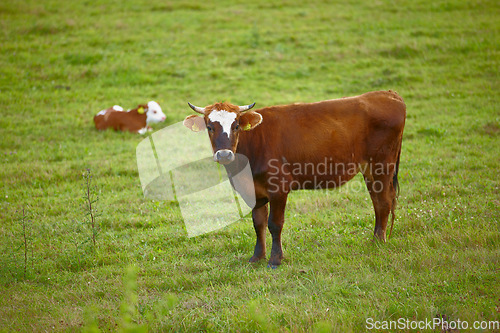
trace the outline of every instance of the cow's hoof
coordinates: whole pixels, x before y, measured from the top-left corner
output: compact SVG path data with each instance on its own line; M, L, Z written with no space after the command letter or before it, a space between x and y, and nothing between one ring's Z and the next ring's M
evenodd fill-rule
M385 235L374 235L373 240L373 242L378 243L386 243L386 239Z
M277 269L279 266L278 265L268 264L268 266L266 267L273 269Z
M386 230L385 230L381 228L375 227L374 232L374 242L378 242L385 243L386 241Z
M263 258L263 257L252 256L249 260L250 263L254 263L257 262Z

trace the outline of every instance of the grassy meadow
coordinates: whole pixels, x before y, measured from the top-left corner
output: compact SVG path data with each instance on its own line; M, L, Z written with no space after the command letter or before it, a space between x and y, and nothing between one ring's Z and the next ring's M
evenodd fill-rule
M439 317L453 322L500 321L500 114L499 110L500 4L494 0L264 1L129 0L65 1L4 0L0 2L0 134L0 331L85 331L332 332L367 331L367 318L379 321L404 319L422 321ZM143 198L134 151L144 135L94 130L92 118L98 111L116 104L129 108L155 99L168 117L165 123L154 125L155 131L183 120L191 111L186 102L201 106L225 100L238 104L258 103L256 107L297 102L311 102L388 89L396 90L408 105L399 176L401 189L394 231L386 244L373 243L374 212L361 176L336 191L296 191L289 196L283 238L285 258L278 270L267 269L267 260L248 264L256 240L250 216L218 231L189 239L177 203ZM85 205L89 198L96 209L94 228Z

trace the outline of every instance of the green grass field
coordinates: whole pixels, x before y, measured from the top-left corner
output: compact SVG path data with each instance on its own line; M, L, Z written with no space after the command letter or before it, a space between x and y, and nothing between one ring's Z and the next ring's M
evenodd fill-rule
M500 321L500 129L499 94L500 34L500 4L494 0L340 1L157 1L33 1L3 0L0 4L0 100L2 107L0 122L0 331L204 331L357 332L367 330L367 320L384 321L403 319L422 321L440 317L449 321L488 322ZM154 99L161 104L168 121L155 126L155 131L178 122L191 113L187 101L201 106L225 100L238 104L258 103L256 108L276 104L317 101L387 89L396 90L407 102L407 117L399 175L401 191L392 238L385 244L372 243L374 212L361 177L356 177L347 187L332 191L299 191L289 195L283 239L285 258L280 269L268 270L265 261L249 265L255 238L250 216L221 230L189 239L177 203L143 198L134 151L143 137L136 134L95 131L91 118L100 110L118 103L127 109ZM84 208L85 172L90 169L99 230L94 247L91 228Z

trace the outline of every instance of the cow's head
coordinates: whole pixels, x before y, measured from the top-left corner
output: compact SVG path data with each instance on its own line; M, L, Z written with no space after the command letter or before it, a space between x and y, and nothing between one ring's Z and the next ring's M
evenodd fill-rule
M147 124L162 122L166 119L166 117L158 103L154 101L150 101L147 105L139 105L138 108L138 113L146 113L147 116L146 121Z
M216 162L223 164L227 164L231 162L235 159L235 154L238 143L239 135L241 131L248 131L259 125L262 121L262 117L259 113L252 111L246 111L253 107L255 103L243 106L237 106L225 102L223 103L217 103L201 108L188 103L193 110L204 116L191 115L185 118L183 124L191 130L196 132L207 129L214 153L213 157Z

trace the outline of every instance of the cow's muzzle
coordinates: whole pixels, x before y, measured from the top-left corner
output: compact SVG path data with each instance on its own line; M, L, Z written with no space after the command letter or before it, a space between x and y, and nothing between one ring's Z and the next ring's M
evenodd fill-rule
M230 150L226 149L223 149L216 152L213 157L215 161L221 164L225 165L231 163L233 160L234 162L235 157L234 153Z

